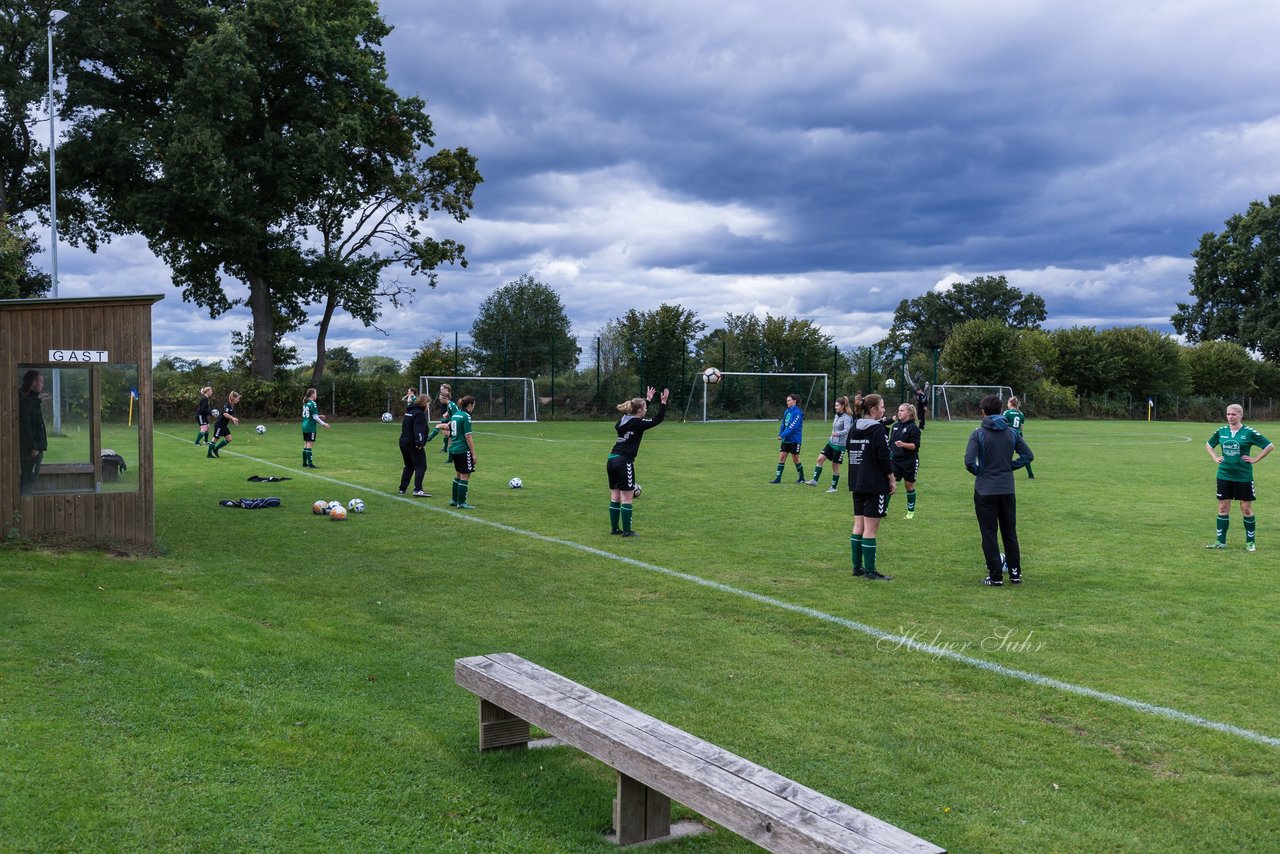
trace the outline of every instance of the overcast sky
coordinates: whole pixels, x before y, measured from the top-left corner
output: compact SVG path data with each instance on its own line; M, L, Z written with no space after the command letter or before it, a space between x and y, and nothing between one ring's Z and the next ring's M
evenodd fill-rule
M425 337L468 332L478 304L495 289L527 272L559 291L577 334L585 338L627 310L679 302L713 328L728 311L811 318L845 347L883 338L899 300L978 275L1005 274L1013 285L1046 298L1050 326L1143 324L1168 331L1177 300L1188 300L1191 253L1204 231L1220 231L1225 218L1280 190L1280 67L1275 59L1280 3L1232 0L1133 3L943 0L892 3L649 0L645 3L490 0L382 0L382 14L395 30L384 44L394 88L427 99L440 147L468 146L485 178L466 224L441 219L434 233L466 243L470 269L442 269L439 286L381 324L387 336L343 318L330 332L329 345L406 359ZM59 253L62 295L132 292L165 293L155 312L155 353L225 359L231 331L247 326L244 307L216 320L182 301L164 266L134 237L117 241L94 256L64 245ZM307 361L313 357L314 325L290 337Z

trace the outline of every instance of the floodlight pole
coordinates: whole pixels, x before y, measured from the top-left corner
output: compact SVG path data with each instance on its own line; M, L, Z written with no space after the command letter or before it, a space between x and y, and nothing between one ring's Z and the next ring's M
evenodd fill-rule
M50 177L51 268L51 298L58 299L57 234L56 175L55 162L56 140L56 117L54 97L54 66L53 37L54 27L69 14L62 10L55 9L50 11L47 28L48 62L48 107L50 130L49 159ZM53 431L55 435L61 434L61 412L60 371L54 368L51 372L53 415Z

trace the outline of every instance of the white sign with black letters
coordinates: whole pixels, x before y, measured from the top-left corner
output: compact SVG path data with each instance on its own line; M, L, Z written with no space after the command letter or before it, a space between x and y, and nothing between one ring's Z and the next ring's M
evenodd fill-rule
M105 363L109 362L108 351L96 350L57 349L49 351L49 361L55 363L68 363L72 364L93 363Z

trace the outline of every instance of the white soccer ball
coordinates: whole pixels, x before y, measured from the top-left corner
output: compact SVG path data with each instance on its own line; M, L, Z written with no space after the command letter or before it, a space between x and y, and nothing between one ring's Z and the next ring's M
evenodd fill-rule
M348 502L347 508L350 512L357 513L362 513L365 509L365 504L362 499L356 498Z
M265 433L267 429L264 425L258 424L255 429L257 434L261 435Z
M328 511L328 504L323 500L318 500L313 503L313 513L317 515L325 515Z
M518 477L514 477L510 479L508 486L512 489L518 489L522 488L522 480Z
M705 384L714 384L719 382L721 378L721 372L719 369L712 367L708 367L703 371L702 378Z
M642 492L642 486L637 483L634 488L633 497L639 497Z
M896 387L896 382L893 378L889 378L884 381L884 388L891 390Z
M384 412L381 417L384 423L389 423L393 421L394 417L391 412Z
M329 512L329 516L332 520L339 521L347 519L348 514L346 508L335 502L336 506L332 507Z
M221 411L214 407L211 411L211 415L214 419L221 417Z
M330 515L336 510L343 510L345 515L345 508L341 502L334 500L327 503L325 512Z

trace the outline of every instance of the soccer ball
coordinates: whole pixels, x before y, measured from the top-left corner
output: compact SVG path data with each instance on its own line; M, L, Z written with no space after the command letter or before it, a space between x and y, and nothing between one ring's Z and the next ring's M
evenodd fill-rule
M362 499L356 498L348 502L347 508L350 512L357 513L362 513L365 509L365 505Z
M719 382L721 378L721 371L713 367L708 367L703 371L702 378L705 384L714 384Z
M221 411L214 407L211 411L211 415L214 419L221 417Z
M257 434L261 435L266 433L266 429L265 425L258 424L255 429Z
M891 390L896 387L896 382L893 378L889 378L884 381L884 388Z
M637 483L634 488L633 497L638 498L642 493L642 486Z
M388 423L392 422L394 417L391 412L384 412L381 417L381 418L384 423Z
M328 515L333 520L338 521L342 521L346 519L348 514L346 508L334 501L335 506L331 508Z
M317 515L325 515L328 511L328 503L323 500L318 500L313 503L313 513Z
M335 509L341 509L345 511L345 509L340 501L330 501L326 503L326 508L325 513L331 515Z
M518 477L512 477L508 484L511 489L518 489L522 488L522 480Z

